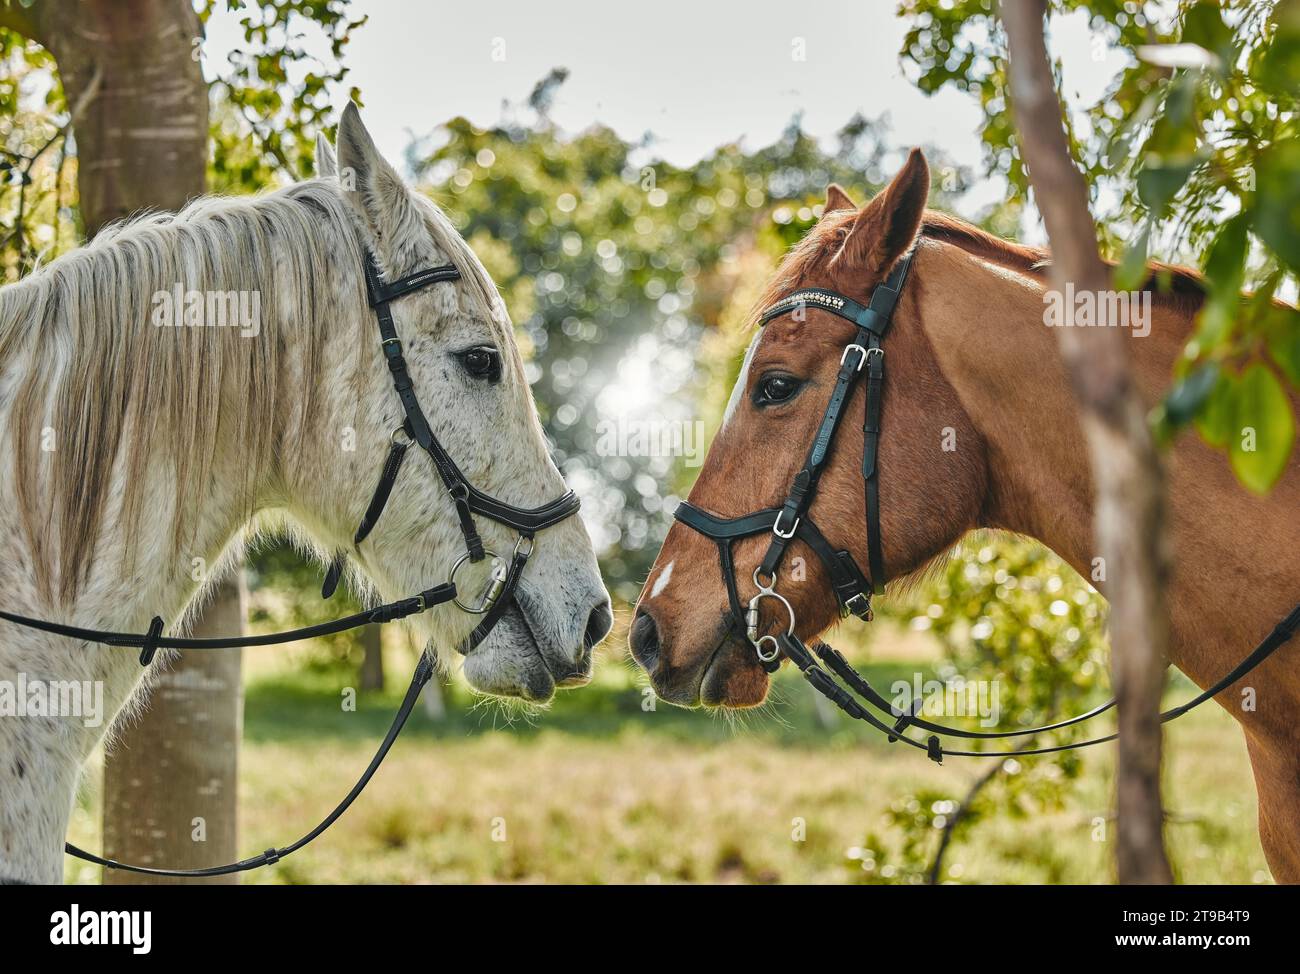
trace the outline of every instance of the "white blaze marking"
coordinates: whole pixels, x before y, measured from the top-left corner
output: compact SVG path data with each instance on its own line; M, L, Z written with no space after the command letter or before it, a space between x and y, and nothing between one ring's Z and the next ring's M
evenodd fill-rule
M724 413L721 429L725 429L738 407L747 384L748 372L762 334L762 330L758 329L748 347L735 385L732 391Z
M655 582L651 589L650 598L655 598L659 596L666 587L670 580L675 562L670 562L665 568Z

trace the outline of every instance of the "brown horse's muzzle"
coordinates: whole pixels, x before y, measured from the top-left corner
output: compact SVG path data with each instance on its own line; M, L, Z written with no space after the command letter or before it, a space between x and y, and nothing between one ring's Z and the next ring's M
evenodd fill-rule
M650 608L642 604L629 632L629 645L633 658L647 673L657 695L667 702L686 707L704 706L737 708L757 706L765 700L768 684L767 675L758 664L750 647L734 633L725 614L719 615L716 627L694 646L687 647L660 626Z

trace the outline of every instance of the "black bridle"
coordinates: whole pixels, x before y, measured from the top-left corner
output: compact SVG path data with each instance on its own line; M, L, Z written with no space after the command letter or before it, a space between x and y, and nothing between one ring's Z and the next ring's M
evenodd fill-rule
M872 619L871 598L885 583L880 526L878 449L881 430L885 353L882 344L913 260L909 254L900 259L884 282L874 289L867 307L838 292L820 288L802 288L771 306L759 315L760 327L783 315L819 309L851 322L857 329L842 353L838 374L813 442L782 506L725 519L683 501L673 514L677 520L715 542L728 595L732 634L743 632L765 670L773 674L787 657L817 691L854 719L864 721L888 737L924 751L937 763L945 756L976 757L1041 754L1092 746L1117 739L1117 733L1071 744L1001 751L945 750L938 735L977 740L1029 737L1079 724L1116 707L1114 698L1081 715L1047 725L1006 731L972 732L919 718L920 699L902 711L874 689L843 656L824 642L815 642L811 650L796 633L796 617L790 602L776 591L779 567L792 539L806 543L826 569L843 617L851 614L868 623ZM869 576L864 576L849 550L836 549L814 523L809 512L845 407L862 372L866 372L863 461ZM1250 654L1220 680L1188 702L1159 715L1161 722L1171 721L1207 701L1249 673L1300 630L1300 609L1298 605ZM738 539L771 532L766 553L752 575L758 593L742 608L732 547ZM759 608L765 598L781 603L789 619L785 630L761 635ZM908 737L904 732L911 726L931 733L925 742Z
M572 489L538 509L521 508L493 498L471 484L433 433L416 396L390 307L393 301L436 283L457 280L461 275L453 264L427 268L385 284L372 253L366 252L364 268L368 302L378 320L383 353L404 412L404 422L390 435L390 448L378 483L353 539L354 550L367 538L384 510L411 444L426 451L454 503L467 551L453 564L448 581L405 599L388 603L333 621L261 636L194 638L163 636L164 620L155 615L146 634L126 633L77 627L0 611L0 619L28 628L83 641L118 647L140 648L140 665L149 666L158 649L201 650L276 645L396 621L451 601L463 610L484 617L456 649L466 655L482 642L512 604L537 533L576 514L581 503ZM436 672L432 658L422 653L403 700L379 748L349 793L316 827L295 842L234 863L199 869L165 869L128 864L97 856L66 842L65 852L103 867L157 876L210 877L251 870L275 862L305 846L329 828L358 797L379 768L406 723L424 686ZM476 513L514 530L519 535L508 565L485 547L473 520ZM462 564L480 562L490 556L494 561L487 584L474 602L461 601L454 581ZM324 599L333 595L346 563L346 552L339 551L329 567L322 590Z

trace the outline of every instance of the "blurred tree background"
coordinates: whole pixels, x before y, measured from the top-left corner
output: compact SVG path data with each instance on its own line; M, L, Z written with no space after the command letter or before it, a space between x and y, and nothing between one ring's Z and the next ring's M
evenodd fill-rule
M778 143L755 150L725 144L689 168L677 168L655 157L653 136L631 144L600 124L569 135L550 122L547 108L566 72L556 69L499 126L480 130L463 118L453 119L410 153L420 181L444 205L503 290L519 332L537 402L561 469L581 496L609 587L624 601L633 602L669 524L678 487L694 476L688 459L680 456L603 456L600 425L626 420L688 423L701 418L709 433L720 412L701 402L714 376L699 368L701 344L727 312L748 269L763 272L817 220L828 183L838 180L864 198L882 183L890 149L882 123L858 117L846 121L829 150L805 132L795 117ZM954 200L965 181L935 148L936 204ZM718 353L730 358L746 337L736 326Z
M728 725L693 713L656 713L626 656L621 628L609 640L593 686L561 697L538 726L451 688L452 713L435 729L416 726L405 781L429 773L421 735L432 735L465 795L499 796L511 781L532 804L529 781L555 781L590 753L606 763L593 781L645 771L622 782L615 825L570 802L545 811L559 838L472 858L469 825L417 783L414 797L381 790L368 814L358 808L342 825L357 834L268 871L263 881L424 878L410 860L442 878L807 879L876 882L1105 880L1091 808L1107 808L1108 757L1063 755L938 770L866 740L784 674L768 710ZM752 301L781 254L819 218L827 183L840 182L858 202L873 194L902 157L883 121L855 116L831 140L814 139L795 116L774 145L723 144L687 168L657 156L653 134L631 142L601 124L565 132L549 116L566 71L558 67L487 128L463 119L417 118L405 165L477 250L507 299L555 460L578 493L623 620L696 468L689 456L608 455L601 430L626 419L700 425L697 462L716 427L747 341ZM1270 423L1287 450L1233 463L1247 485L1264 490L1291 447L1272 387L1300 371L1295 310L1268 300L1294 293L1296 231L1296 4L1184 5L1176 18L1147 16L1147 3L1056 3L1060 12L1085 11L1106 43L1132 53L1110 96L1074 113L1076 148L1107 212L1114 256L1190 259L1206 267L1213 296L1160 419L1170 430L1194 420L1213 442L1217 411ZM885 602L875 631L834 637L877 685L961 678L998 686L1003 726L1041 724L1088 707L1105 695L1104 604L1086 582L1036 543L983 534L965 540L943 571ZM244 24L244 46L225 64L205 63L212 99L210 186L223 193L251 193L311 175L314 135L330 128L348 81L347 42L366 22L343 0L229 2ZM69 107L45 52L0 26L0 264L8 281L80 243ZM249 766L269 804L250 832L271 832L318 781L280 778L301 746L351 762L352 734L364 749L392 697L379 688L363 699L358 720L340 731L336 689L363 665L363 643L342 637L278 656L250 678L247 723ZM904 0L900 9L913 28L901 57L925 91L956 84L982 101L987 172L1007 180L1008 194L976 221L1003 236L1019 236L1029 199L1006 116L1004 60L992 0ZM319 571L274 542L258 551L249 565L256 627L285 628L350 609L318 600ZM1211 847L1231 850L1232 864L1191 876L1259 879L1262 860L1245 812L1233 831L1208 807L1186 817L1193 870ZM754 822L746 800L768 788L777 791L778 833L810 808L844 823L790 852L787 838L756 854L738 821ZM1222 745L1215 714L1188 722L1207 749L1179 797L1190 801L1245 762ZM975 177L930 145L933 208L952 209ZM710 766L693 745L745 747L761 776ZM588 832L618 851L599 877L581 872ZM1197 63L1169 64L1168 40L1197 44ZM650 822L665 834L629 850L625 832ZM500 751L488 721L503 721L521 757ZM1235 296L1244 282L1260 295L1239 310ZM358 849L365 862L339 866L340 849ZM681 790L694 787L713 804L705 811ZM565 750L548 752L545 734L563 735ZM1021 834L1030 815L1043 838ZM675 819L674 800L698 816ZM469 738L463 760L449 745ZM218 2L198 0L205 19Z

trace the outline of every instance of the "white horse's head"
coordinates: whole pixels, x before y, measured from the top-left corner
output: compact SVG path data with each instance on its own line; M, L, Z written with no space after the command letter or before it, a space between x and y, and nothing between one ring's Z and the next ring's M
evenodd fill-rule
M359 243L373 254L385 281L425 268L452 263L460 272L460 280L436 283L396 300L390 305L419 402L433 432L471 484L498 499L520 508L536 508L564 494L565 484L549 453L507 312L487 271L434 203L412 191L380 155L353 105L347 106L338 129L336 161L325 140L318 141L318 168L323 178L337 178ZM358 330L337 329L324 352L334 387L324 392L323 462L300 472L290 488L293 506L317 538L338 545L387 599L409 595L446 580L466 547L453 501L428 456L413 446L381 518L366 541L355 547L350 538L380 474L392 431L402 423L403 411L383 356L375 316L355 289L357 305L341 314L358 319ZM593 647L608 634L613 618L588 534L578 517L540 531L512 604L483 642L466 657L465 672L471 684L484 692L547 701L556 687L580 685L590 677ZM449 604L415 617L414 626L437 646L445 664L480 619ZM486 547L508 561L519 536L488 517L474 517ZM463 598L470 602L487 582L488 561L465 565L455 578Z

